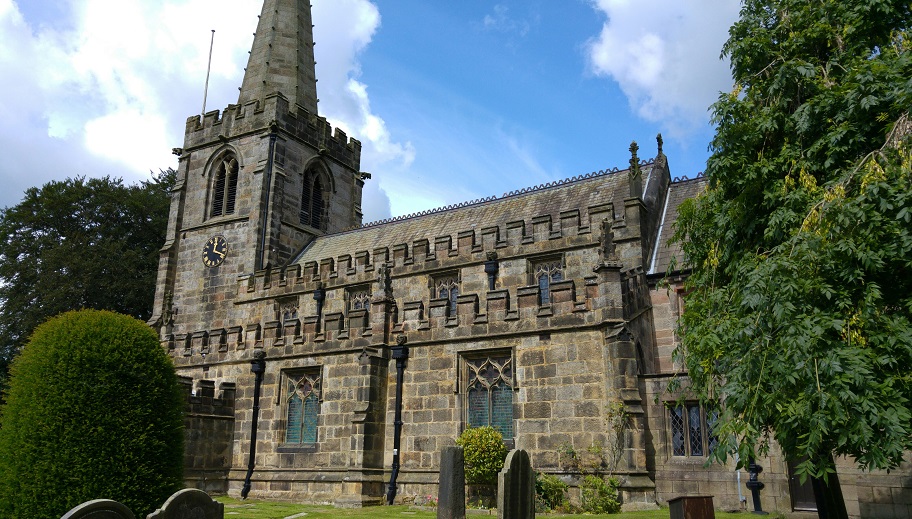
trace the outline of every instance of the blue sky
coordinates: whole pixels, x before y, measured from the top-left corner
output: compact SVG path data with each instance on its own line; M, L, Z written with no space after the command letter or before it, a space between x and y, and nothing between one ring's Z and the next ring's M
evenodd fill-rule
M365 191L365 221L409 213L626 164L630 141L637 140L644 159L655 155L655 134L662 131L673 174L692 176L703 170L712 133L707 108L719 92L731 90L727 65L719 60L719 51L739 4L728 0L554 0L437 2L412 0L313 0L320 113L364 143L362 169L374 174ZM16 204L25 188L70 176L120 176L129 182L148 177L148 171L177 165L169 149L181 145L184 120L201 109L210 29L217 29L207 111L235 103L261 0L41 0L0 2L0 93L8 101L0 105L0 144L8 158L0 163L1 206Z

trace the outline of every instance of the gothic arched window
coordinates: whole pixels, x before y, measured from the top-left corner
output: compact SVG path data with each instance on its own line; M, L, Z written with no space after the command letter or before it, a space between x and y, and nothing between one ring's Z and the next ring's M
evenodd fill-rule
M306 225L323 230L325 222L325 197L324 184L319 174L313 170L308 170L304 175L301 200L300 217L300 223Z
M233 214L235 210L235 205L237 192L238 172L238 162L232 154L228 154L218 161L214 176L212 203L210 215L213 217Z

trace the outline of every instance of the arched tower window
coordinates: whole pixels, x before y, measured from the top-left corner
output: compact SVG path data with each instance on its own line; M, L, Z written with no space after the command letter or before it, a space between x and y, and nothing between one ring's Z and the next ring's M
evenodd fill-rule
M213 217L233 214L235 210L238 176L238 163L236 159L233 155L229 154L223 157L218 163L215 172L214 177L212 203L210 215Z
M305 173L302 191L300 217L300 224L307 225L322 230L325 226L325 197L324 184L318 172L313 170L309 170Z

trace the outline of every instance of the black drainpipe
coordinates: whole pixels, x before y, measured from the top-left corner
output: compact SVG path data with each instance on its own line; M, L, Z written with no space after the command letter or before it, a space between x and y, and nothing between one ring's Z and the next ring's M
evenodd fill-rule
M392 358L396 360L397 377L395 410L393 455L391 479L388 487L387 498L387 504L392 505L396 496L397 491L396 482L398 476L400 465L400 449L401 431L403 423L401 418L402 410L402 397L403 373L406 366L409 354L409 350L406 345L407 337L404 335L399 335L396 340L397 344L392 347Z
M316 302L317 307L316 312L317 314L316 331L318 334L321 330L322 316L323 307L325 299L326 292L322 282L318 282L317 287L314 291L313 298Z
M257 259L257 265L255 265L255 270L260 270L269 263L266 260L268 254L266 242L268 231L270 202L271 196L271 181L273 166L273 159L276 139L277 139L275 122L270 126L269 144L265 174L265 200L262 211L262 231L260 239L260 255Z
M251 370L255 375L255 381L252 424L251 422L250 449L248 463L248 468L241 494L242 499L246 499L251 489L251 479L255 466L255 461L257 434L259 407L259 402L262 382L265 369L265 359L266 355L263 350L256 350L254 354L254 358L251 362Z

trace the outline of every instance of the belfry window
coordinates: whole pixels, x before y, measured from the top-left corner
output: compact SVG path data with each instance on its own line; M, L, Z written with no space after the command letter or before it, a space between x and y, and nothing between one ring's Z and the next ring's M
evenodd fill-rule
M283 390L285 402L286 427L285 434L285 445L292 445L313 444L317 442L318 420L320 405L320 396L322 382L319 368L284 373Z
M300 218L300 223L323 231L325 222L325 194L323 182L319 174L313 170L308 170L304 175L301 199Z
M457 306L457 300L460 293L458 274L453 273L435 277L433 280L432 299L447 299L447 316L453 317L456 316Z
M214 177L212 202L210 216L214 217L233 214L235 211L238 177L238 163L234 156L229 154L223 157L219 162L216 168Z
M551 284L564 280L564 268L562 258L553 258L534 263L532 270L533 281L539 288L539 304L546 305L551 303Z
M491 426L501 432L505 440L513 439L513 364L512 353L502 352L479 357L465 358L466 380L466 418L469 427Z

